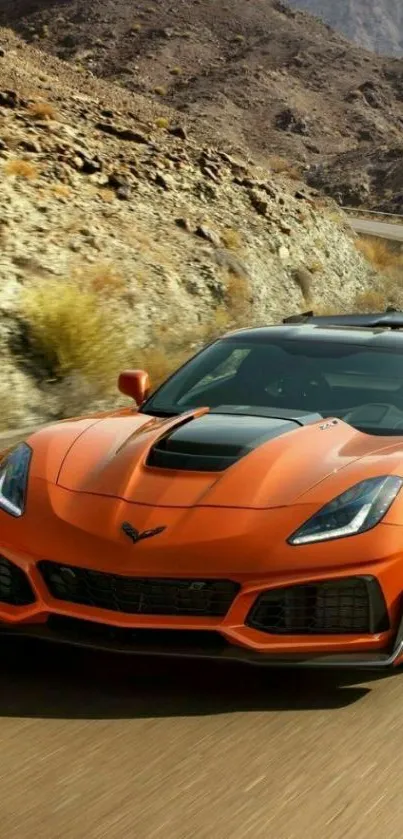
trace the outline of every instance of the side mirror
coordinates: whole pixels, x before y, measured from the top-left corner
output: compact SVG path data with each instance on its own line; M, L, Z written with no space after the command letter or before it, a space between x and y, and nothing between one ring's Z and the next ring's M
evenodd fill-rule
M151 387L148 373L142 370L128 370L121 373L118 380L118 387L120 392L134 399L138 407L139 407L145 402L149 395Z

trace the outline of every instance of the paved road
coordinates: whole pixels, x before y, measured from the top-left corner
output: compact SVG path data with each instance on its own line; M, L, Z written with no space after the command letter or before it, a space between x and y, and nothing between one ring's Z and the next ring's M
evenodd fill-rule
M403 772L403 674L362 681L362 676L257 671L231 665L221 669L214 665L154 663L17 642L2 646L0 705L0 839L255 839L384 839L401 839L403 828L403 799L401 791Z
M357 233L370 235L397 241L403 241L403 224L398 224L387 222L371 221L363 219L350 217L349 220L352 227Z

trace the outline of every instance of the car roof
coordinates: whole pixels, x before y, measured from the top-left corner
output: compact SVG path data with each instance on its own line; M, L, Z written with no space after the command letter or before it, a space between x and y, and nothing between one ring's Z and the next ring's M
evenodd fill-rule
M316 316L311 312L286 318L281 325L277 324L238 330L225 336L229 340L242 337L254 342L261 343L275 339L340 343L363 345L373 349L379 347L403 349L403 312L388 311L383 313L341 315L327 316Z

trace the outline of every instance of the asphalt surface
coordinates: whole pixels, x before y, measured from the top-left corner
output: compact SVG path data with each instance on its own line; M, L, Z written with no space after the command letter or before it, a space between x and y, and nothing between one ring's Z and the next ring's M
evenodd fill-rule
M403 241L403 224L387 222L371 221L358 218L349 218L349 221L353 229L358 233L366 235L370 235L395 241Z
M359 674L264 671L241 666L141 660L25 642L3 640L0 709L0 839L191 839L342 839L401 839L403 828L403 799L401 792L403 769L403 673L371 678Z

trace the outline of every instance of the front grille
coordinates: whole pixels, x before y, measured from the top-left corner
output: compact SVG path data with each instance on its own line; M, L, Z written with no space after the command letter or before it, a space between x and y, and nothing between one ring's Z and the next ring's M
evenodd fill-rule
M389 630L389 621L383 594L377 581L370 577L353 577L335 580L329 580L274 589L265 592L258 597L247 618L247 625L267 633L284 635L345 634L371 634Z
M51 594L56 599L78 604L129 614L157 615L166 616L222 617L226 615L240 588L239 584L226 580L169 579L129 577L59 564L43 560L38 567Z
M31 604L35 602L35 597L27 577L22 570L4 557L0 556L0 603L15 606L22 606Z

